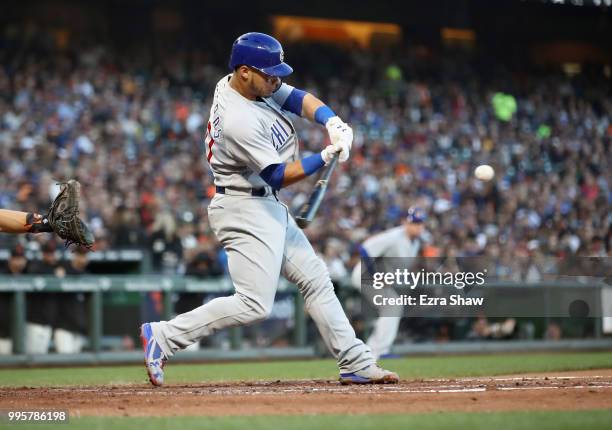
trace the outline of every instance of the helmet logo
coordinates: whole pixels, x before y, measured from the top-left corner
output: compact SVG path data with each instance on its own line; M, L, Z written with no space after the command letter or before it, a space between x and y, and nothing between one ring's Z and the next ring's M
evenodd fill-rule
M282 48L281 47L279 58L280 56L280 61L281 63L284 62L284 52Z

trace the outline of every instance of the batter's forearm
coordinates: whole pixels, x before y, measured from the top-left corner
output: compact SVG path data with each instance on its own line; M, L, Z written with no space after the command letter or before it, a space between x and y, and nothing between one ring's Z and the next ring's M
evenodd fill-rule
M303 100L302 108L301 117L309 120L310 121L315 121L315 113L317 109L326 105L322 101L315 96L307 92Z
M303 179L307 176L302 164L302 160L297 160L286 164L285 170L285 174L283 180L282 187L286 187Z
M325 165L323 158L321 153L317 153L298 160L287 163L270 165L263 169L260 175L265 182L273 188L277 190L297 182L314 173Z
M319 99L315 96L302 90L294 88L286 99L281 109L287 110L293 113L309 120L320 124L326 126L328 120L337 115Z
M306 177L311 175L325 165L321 152L287 164L285 168L285 176L282 187L290 185L303 179Z

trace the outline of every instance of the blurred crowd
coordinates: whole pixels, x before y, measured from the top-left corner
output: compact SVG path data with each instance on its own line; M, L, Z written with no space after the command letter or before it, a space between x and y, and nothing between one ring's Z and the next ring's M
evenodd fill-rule
M372 234L400 224L410 206L421 206L428 214L423 250L424 256L489 257L496 261L496 274L524 280L539 280L538 263L549 257L612 256L611 201L612 80L602 74L587 73L571 77L556 73L504 67L456 52L437 52L421 47L403 47L384 53L319 46L289 45L285 47L286 61L296 69L288 83L316 94L354 128L355 138L350 159L337 170L318 216L306 233L327 264L333 280L345 279L359 258L357 245ZM225 256L209 227L206 209L215 189L204 155L203 138L215 84L225 73L230 46L206 51L152 53L147 49L120 53L107 45L69 46L59 50L47 33L24 34L7 32L0 36L0 208L43 213L58 190L56 182L76 177L82 184L81 215L95 232L97 250L135 248L149 251L154 272L216 277L224 272ZM87 327L87 297L78 293L38 294L28 294L27 353L46 353L51 341L59 352L78 352L84 346ZM87 273L87 256L77 250L66 263L57 260L54 240L44 234L24 236L0 235L0 248L12 249L3 274L46 274L60 277ZM304 154L322 149L329 140L323 127L295 118ZM10 294L0 292L0 354L9 352ZM470 329L472 339L505 336L510 323L489 324L483 315ZM295 211L305 201L312 187L312 178L281 191L281 197ZM483 163L492 165L497 173L490 183L474 179L473 168ZM500 96L511 97L515 105L509 116L498 113L492 100ZM177 311L189 310L202 302L202 295L183 296L177 302ZM41 251L41 260L27 261L25 251Z
M296 70L287 82L320 96L355 130L351 159L336 172L320 214L306 233L328 264L333 278L344 278L358 257L356 245L375 232L400 224L409 206L417 205L428 211L425 255L492 256L509 270L523 257L580 255L609 256L612 251L611 233L610 142L612 138L612 80L603 76L579 75L573 78L557 74L520 71L475 62L466 56L405 47L385 55L363 51L290 45L285 48L287 62ZM204 260L211 273L221 273L224 257L207 222L206 208L215 191L204 155L203 136L215 84L226 72L227 52L166 53L155 58L146 51L119 54L107 46L97 45L59 51L37 42L20 43L4 39L0 75L0 207L28 211L44 211L57 190L56 182L77 177L82 184L82 214L95 232L97 250L116 248L140 248L152 251L154 270L165 273L184 273L190 264ZM323 148L328 140L324 128L295 119L305 153ZM307 198L312 179L283 190L281 196L295 210ZM510 118L499 118L492 104L493 97L500 93L512 95L517 106ZM488 183L474 179L473 168L484 163L494 166L497 176ZM25 246L40 247L44 240L33 236ZM0 246L13 238L2 235Z

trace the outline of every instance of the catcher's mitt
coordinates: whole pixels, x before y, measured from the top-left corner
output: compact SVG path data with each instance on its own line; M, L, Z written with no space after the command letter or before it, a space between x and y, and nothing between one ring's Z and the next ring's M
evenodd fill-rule
M60 192L52 203L47 218L51 227L56 234L66 241L66 246L74 244L88 248L92 248L94 241L94 237L87 225L78 217L79 209L80 183L73 179L63 183L59 183L60 187Z

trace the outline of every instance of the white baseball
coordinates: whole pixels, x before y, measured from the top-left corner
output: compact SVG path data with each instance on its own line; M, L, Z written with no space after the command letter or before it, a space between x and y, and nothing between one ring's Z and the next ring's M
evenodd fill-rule
M474 174L478 179L483 181L487 181L491 180L494 176L495 173L493 168L489 165L483 164L485 165L480 165L474 170Z

